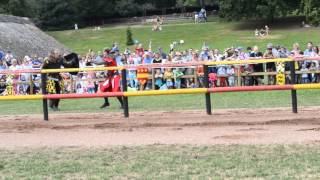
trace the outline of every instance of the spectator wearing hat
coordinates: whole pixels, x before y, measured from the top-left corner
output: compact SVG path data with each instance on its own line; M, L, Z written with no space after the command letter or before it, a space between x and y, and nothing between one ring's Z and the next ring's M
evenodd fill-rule
M152 53L148 51L145 51L144 53L143 64L152 64L153 60Z
M237 47L235 50L236 56L238 60L245 60L249 59L249 55L243 51L243 47Z
M265 53L264 54L263 58L270 59L279 58L279 54L277 50L274 48L273 44L269 43L267 46L267 49ZM267 63L267 72L274 72L276 70L275 63L273 62L269 62L271 63ZM268 84L270 85L274 85L276 83L275 80L275 76L271 75L270 75L268 80Z

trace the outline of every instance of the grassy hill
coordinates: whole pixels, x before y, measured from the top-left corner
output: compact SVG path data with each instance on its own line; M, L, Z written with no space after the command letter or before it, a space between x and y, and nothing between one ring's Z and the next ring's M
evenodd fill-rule
M176 24L168 24L163 26L163 31L159 32L153 32L150 25L132 26L133 38L144 44L146 48L151 39L154 49L160 46L167 50L169 49L169 44L175 41L184 40L185 44L179 48L181 49L190 48L200 49L203 43L206 42L212 48L216 48L223 49L232 46L240 46L244 47L257 45L264 49L267 43L271 42L280 45L284 45L291 48L293 43L299 42L303 48L308 41L313 41L317 44L320 40L319 32L319 28L300 28L298 25L294 26L284 27L277 25L274 30L271 24L271 34L269 37L261 38L256 38L253 31L257 28L261 29L261 26L234 22L222 22L217 20L203 24L186 23ZM82 29L78 31L71 30L65 31L47 32L52 36L70 48L79 53L84 53L91 49L97 51L109 46L110 47L113 42L119 42L121 49L125 49L126 37L126 26L108 27L108 26L101 29L101 31L93 31L93 29Z

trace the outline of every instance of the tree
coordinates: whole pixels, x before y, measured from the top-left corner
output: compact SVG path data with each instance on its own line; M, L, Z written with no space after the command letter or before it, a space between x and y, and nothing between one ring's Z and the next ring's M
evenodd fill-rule
M114 9L115 5L115 0L110 0L106 1L100 0L73 0L71 5L75 7L75 12L77 15L77 20L79 24L81 24L88 25L85 23L90 23L90 25L98 23L101 23L102 20L115 15L115 11Z
M204 2L204 0L198 0L199 5L202 7L205 5Z
M165 8L174 7L176 4L176 0L136 0L134 1L138 4L146 4L148 3L153 5L153 7L160 8L158 9Z
M320 23L320 1L316 0L301 0L301 6L302 12L306 17L307 22L314 25L318 26Z
M63 28L69 29L72 28L76 20L75 7L69 2L71 1L57 0L49 0L51 1L43 0L39 0L39 11L36 18L39 20L40 26L41 27L45 29L50 29L55 30Z
M29 11L30 13L30 7L28 7L28 5L26 1L27 0L9 0L8 3L8 9L11 14L15 16L30 17Z
M142 12L142 10L141 6L137 4L134 0L120 0L116 2L115 9L116 13L117 13L122 16L135 16L140 12Z
M134 45L134 40L133 42L131 29L129 26L127 29L127 43L125 43L129 46Z
M176 6L178 8L182 8L190 6L199 6L199 4L197 0L177 0L176 3L175 7Z
M8 9L8 4L9 0L0 0L0 13L3 14L1 13L5 14L9 12Z
M243 18L245 19L258 18L264 18L270 21L273 21L275 17L282 17L287 16L287 14L294 10L298 8L299 4L298 0L286 1L288 0L221 0L219 1L220 9L220 13L219 11L220 16L229 20L239 20ZM296 2L298 3L293 3Z

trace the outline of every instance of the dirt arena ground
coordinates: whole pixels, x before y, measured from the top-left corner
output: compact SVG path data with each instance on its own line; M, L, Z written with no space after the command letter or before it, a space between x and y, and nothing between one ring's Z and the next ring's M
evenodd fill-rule
M147 112L131 113L128 119L123 118L121 113L77 114L50 114L50 121L46 122L42 120L42 115L32 115L0 116L0 148L16 148L29 147L33 148L44 147L71 147L75 146L84 147L106 147L116 145L134 146L138 145L161 144L184 144L201 145L224 144L271 144L320 143L320 107L313 107L311 108L299 108L299 114L292 114L290 108L266 109L262 110L248 109L226 110L215 110L213 116L208 116L202 111L155 112Z

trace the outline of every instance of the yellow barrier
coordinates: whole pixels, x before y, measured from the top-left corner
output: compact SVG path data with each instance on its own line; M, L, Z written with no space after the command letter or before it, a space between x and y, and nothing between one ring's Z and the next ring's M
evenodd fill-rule
M306 89L304 90L309 89L320 89L320 83L318 84L298 84L294 85L294 89L299 90L301 90Z
M222 61L208 62L204 64L206 65L227 65L244 64L255 64L262 63L279 62L289 62L294 61L293 59L289 58L283 58L279 59L262 59L246 60L240 60L234 61L236 60L228 61Z
M125 92L122 94L126 97L139 96L148 96L163 95L167 95L186 94L203 94L208 92L208 88L196 88L192 89L182 89L162 90L157 90L145 91ZM40 100L44 99L44 95L18 95L16 96L0 96L0 101L11 100ZM298 90L316 89L320 89L320 83L318 84L299 84L293 85L293 89Z
M16 96L0 96L0 101L11 100L40 100L44 99L44 95L18 95Z
M182 89L164 90L160 90L144 91L128 92L124 92L124 96L128 97L135 96L144 96L161 95L166 95L183 94L191 94L208 93L207 88L196 88L194 89Z
M231 65L252 64L266 63L277 62L290 62L295 61L298 59L296 58L280 58L278 59L262 59L242 60L233 60L227 61L227 60L216 62L204 62L206 61L198 62L194 62L186 63L186 66L190 66L211 65L211 66L218 65ZM151 67L159 68L160 65L161 67L161 64L157 64L159 66L155 67L154 65L148 65L143 64L143 65L123 66L111 67L107 67L87 68L76 68L56 69L45 69L40 71L40 73L49 73L70 72L91 71L99 71L116 70L120 70L133 68L144 67L148 67L153 68ZM180 67L184 64L162 64L164 67L170 65L170 67ZM29 69L30 73L32 72ZM14 71L11 72L14 73ZM307 59L309 58L304 58Z
M205 62L201 63L197 62L192 63L188 63L187 62L188 66L193 66L191 65L198 66L203 64L208 65L225 65L254 64L262 63L279 62L289 62L294 61L294 59L288 58L283 58L279 59L264 59L244 60L235 60L229 61L209 62ZM122 70L124 69L137 68L141 66L118 66L116 67L107 67L87 68L76 68L56 69L47 69L41 70L41 73L52 73L67 72L71 72L90 71L98 71L117 70ZM173 67L178 66L176 67L181 67L181 64L163 64L165 65L169 65ZM142 67L146 67L150 65L142 65ZM153 67L151 64L150 67Z

